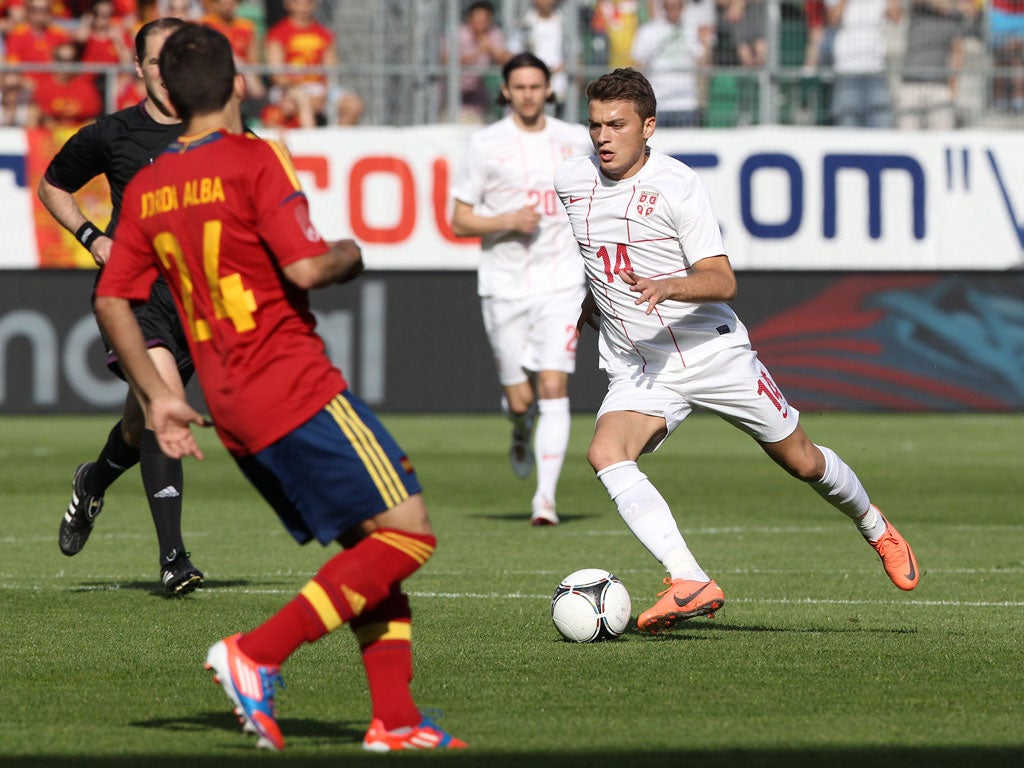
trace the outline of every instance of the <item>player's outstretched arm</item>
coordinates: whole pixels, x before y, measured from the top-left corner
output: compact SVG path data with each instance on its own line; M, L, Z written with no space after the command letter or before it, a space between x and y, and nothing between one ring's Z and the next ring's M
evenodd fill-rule
M142 333L126 299L104 295L97 295L94 306L96 316L132 386L133 390L146 410L162 451L170 457L177 459L190 454L200 460L204 457L188 427L192 424L207 426L207 420L171 391L160 375L146 349Z
M283 267L283 271L287 279L298 287L306 290L322 287L334 283L343 283L354 279L362 273L364 266L359 245L354 240L345 239L329 243L329 250L323 254L294 261Z

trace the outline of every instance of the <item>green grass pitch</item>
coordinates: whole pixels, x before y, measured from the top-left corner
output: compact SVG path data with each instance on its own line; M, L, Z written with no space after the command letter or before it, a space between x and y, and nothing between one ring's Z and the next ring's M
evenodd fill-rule
M416 464L439 539L438 553L407 585L414 609L415 692L419 706L443 711L442 724L472 745L464 754L366 755L359 745L369 717L367 688L353 638L345 628L297 652L282 669L288 687L278 697L280 723L288 743L282 754L259 753L240 731L223 694L201 667L209 645L224 635L250 628L291 598L333 550L295 545L208 430L200 435L207 461L186 463L184 534L195 563L207 574L206 588L186 598L166 599L159 587L155 538L136 470L113 486L88 546L75 558L61 556L55 537L76 464L93 458L113 421L108 417L0 417L0 766L88 766L363 766L408 759L457 765L536 766L1004 766L1024 764L1024 541L1022 415L804 415L807 433L843 456L914 547L924 576L914 593L897 591L849 521L771 463L749 439L713 417L693 417L642 467L670 502L693 553L725 590L726 604L714 620L694 620L655 638L630 631L618 641L585 646L562 642L549 618L549 597L562 576L581 567L604 567L622 578L633 598L633 616L653 601L664 573L628 532L584 460L593 417L574 415L572 440L559 490L560 527L534 530L526 524L533 481L517 481L507 465L507 423L499 416L384 416Z

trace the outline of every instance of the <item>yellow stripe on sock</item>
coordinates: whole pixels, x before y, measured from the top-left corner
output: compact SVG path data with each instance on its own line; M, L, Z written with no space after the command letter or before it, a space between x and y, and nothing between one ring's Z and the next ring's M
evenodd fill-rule
M376 531L369 536L404 553L421 565L425 563L434 552L434 547L416 539L393 531Z
M340 584L340 589L354 616L357 616L362 613L367 601L364 596L344 584Z
M393 640L400 640L411 642L411 623L405 622L392 621L373 623L360 627L353 631L361 647L365 647L375 642Z
M315 581L311 580L302 589L300 593L310 604L326 628L328 632L332 631L343 623L341 618L327 593L321 585Z
M408 498L408 493L383 449L372 432L361 420L348 403L342 396L337 396L326 408L348 439L359 456L388 508L392 508Z

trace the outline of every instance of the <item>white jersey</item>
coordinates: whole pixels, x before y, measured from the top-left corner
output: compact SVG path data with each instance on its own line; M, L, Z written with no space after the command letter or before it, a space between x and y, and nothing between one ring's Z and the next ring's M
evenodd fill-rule
M652 149L647 160L637 175L615 182L601 175L597 157L574 158L564 162L555 175L554 186L568 213L574 236L582 254L590 290L602 314L600 341L601 367L613 372L652 374L677 372L725 348L750 344L746 329L728 304L667 301L657 305L651 315L645 315L646 304L636 305L637 294L616 273L626 268L643 277L687 277L697 260L726 254L720 229L703 182L691 167Z
M468 148L456 174L452 190L454 199L472 206L477 215L492 216L515 211L532 204L541 215L539 228L529 236L512 231L483 237L478 277L479 296L513 300L541 293L550 293L584 284L583 271L564 210L557 200L552 183L555 170L566 158L592 152L592 146L585 128L547 116L544 130L533 132L522 131L509 116L478 131L470 139Z

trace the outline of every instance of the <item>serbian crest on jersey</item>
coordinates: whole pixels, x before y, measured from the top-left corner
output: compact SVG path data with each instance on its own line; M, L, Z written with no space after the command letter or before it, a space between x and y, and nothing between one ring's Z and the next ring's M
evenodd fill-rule
M649 216L653 213L659 197L659 193L655 191L640 189L635 206L636 214L643 217Z

